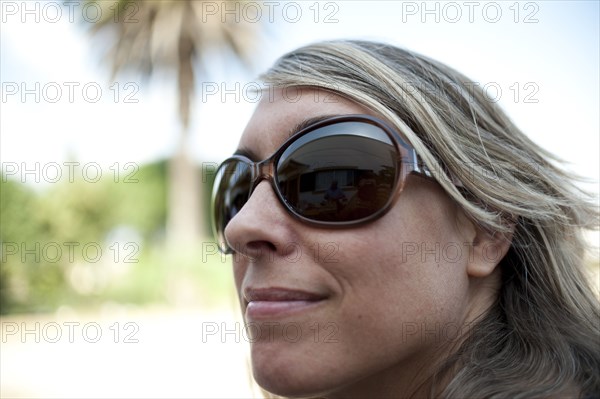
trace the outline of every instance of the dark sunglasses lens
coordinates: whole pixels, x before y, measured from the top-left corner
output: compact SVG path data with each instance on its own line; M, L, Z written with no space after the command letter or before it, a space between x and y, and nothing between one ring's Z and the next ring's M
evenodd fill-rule
M225 228L229 222L240 210L247 201L251 185L251 170L249 165L239 160L230 160L222 164L217 172L213 189L213 221L218 242L223 252L227 252L227 248L224 233Z
M392 140L384 130L370 123L349 121L325 126L304 135L288 147L281 156L277 165L277 183L280 191L289 206L298 214L314 221L331 222L353 222L370 217L382 209L390 201L398 174L398 154Z

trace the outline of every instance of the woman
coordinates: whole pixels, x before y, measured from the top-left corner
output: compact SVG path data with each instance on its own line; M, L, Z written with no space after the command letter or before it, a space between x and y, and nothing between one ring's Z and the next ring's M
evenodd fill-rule
M260 386L274 394L293 397L362 398L436 397L453 398L536 398L593 397L600 392L599 305L584 275L582 230L598 227L598 213L592 202L572 184L574 178L553 165L554 157L527 139L483 92L463 75L434 60L388 45L358 41L337 41L310 45L283 56L262 78L272 89L262 99L241 138L238 153L219 168L213 196L217 238L224 252L233 253L234 276L251 343L253 374ZM340 184L347 198L359 198L360 176L368 176L370 196L362 196L360 213L348 208L340 212L321 204L324 191L334 179Z

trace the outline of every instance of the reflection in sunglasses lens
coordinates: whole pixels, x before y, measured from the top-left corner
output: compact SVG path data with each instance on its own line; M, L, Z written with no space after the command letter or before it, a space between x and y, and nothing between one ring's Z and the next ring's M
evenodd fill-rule
M279 160L277 167L279 189L289 206L302 216L315 221L343 222L359 220L371 216L384 207L390 198L398 172L396 150L391 140L385 132L374 125L356 122L345 122L323 127L305 135L288 147Z
M216 207L214 216L218 234L223 234L224 229L229 222L242 208L248 199L251 182L251 170L248 164L236 160L232 160L221 168L216 178L219 182L215 200ZM218 237L222 242L224 237Z

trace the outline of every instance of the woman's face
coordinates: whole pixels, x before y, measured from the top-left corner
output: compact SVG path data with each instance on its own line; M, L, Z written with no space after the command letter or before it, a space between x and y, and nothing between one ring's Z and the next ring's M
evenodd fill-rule
M329 229L309 226L292 217L281 204L267 181L260 182L248 201L225 229L226 239L236 251L233 258L235 280L251 343L251 352L254 377L260 385L273 393L290 396L323 395L349 397L382 388L399 393L398 389L410 389L419 384L449 343L455 342L464 323L469 321L474 310L467 267L474 228L436 182L411 174L398 201L388 213L369 224L345 229ZM269 157L288 137L292 128L307 119L324 115L375 114L360 105L325 91L309 89L288 89L285 93L278 91L262 100L250 121L238 147L257 156L254 162Z

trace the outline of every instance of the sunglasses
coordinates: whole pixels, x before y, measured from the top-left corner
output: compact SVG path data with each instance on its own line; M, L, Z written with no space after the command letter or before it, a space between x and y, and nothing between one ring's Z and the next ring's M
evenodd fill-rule
M406 143L398 132L380 119L366 115L343 115L325 118L302 129L288 139L271 157L259 162L254 162L244 155L234 155L223 162L217 170L212 192L212 217L214 232L221 252L230 254L234 251L227 243L224 232L227 225L243 207L260 181L268 179L281 204L294 217L309 225L325 227L346 227L360 225L374 220L385 214L398 198L410 173L417 173L431 178L431 173L422 163L413 147Z

